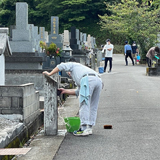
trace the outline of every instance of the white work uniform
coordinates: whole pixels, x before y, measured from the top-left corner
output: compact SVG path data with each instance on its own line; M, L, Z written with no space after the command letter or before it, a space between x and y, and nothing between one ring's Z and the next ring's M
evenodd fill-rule
M63 71L70 72L73 79L78 87L77 91L76 89L76 94L78 97L81 85L81 80L85 75L88 76L89 98L87 103L84 101L80 103L79 115L80 116L81 124L82 125L86 124L87 125L95 125L96 120L97 116L97 112L99 100L100 94L102 87L102 81L101 79L95 71L90 68L83 65L79 63L73 62L69 62L65 63L62 63L58 65L57 66L60 71L65 70ZM93 74L91 75L86 75L88 74Z

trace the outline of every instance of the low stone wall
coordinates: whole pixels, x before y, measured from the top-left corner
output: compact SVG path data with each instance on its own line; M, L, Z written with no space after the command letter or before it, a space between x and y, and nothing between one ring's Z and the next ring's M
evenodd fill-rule
M5 62L5 68L8 69L34 69L32 68L37 69L42 69L42 64L44 60L43 57L38 56L38 54L36 53L24 52L20 53L22 52L13 52L13 55L10 57L6 57Z
M17 86L0 86L0 114L19 114L23 115L23 121L25 125L27 125L33 121L34 121L36 117L40 115L39 104L39 94L36 90L36 93L34 89L34 84L28 83L30 84L26 84Z
M5 85L20 85L28 83L33 83L34 85L34 89L37 91L39 91L39 95L42 96L44 95L44 89L43 91L44 85L44 75L42 74L43 70L6 70L5 73Z

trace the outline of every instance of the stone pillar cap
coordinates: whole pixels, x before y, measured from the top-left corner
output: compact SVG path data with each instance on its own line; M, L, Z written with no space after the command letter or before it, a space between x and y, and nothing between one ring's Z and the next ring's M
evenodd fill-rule
M0 33L4 33L9 34L9 29L7 28L0 28Z

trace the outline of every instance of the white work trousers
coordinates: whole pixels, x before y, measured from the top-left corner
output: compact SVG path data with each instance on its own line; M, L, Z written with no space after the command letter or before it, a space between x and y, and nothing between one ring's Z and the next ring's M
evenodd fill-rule
M95 125L96 120L97 116L98 105L99 101L100 93L102 89L102 83L101 79L97 76L88 76L89 86L89 92L90 94L88 103L87 105L85 101L84 100L81 104L80 102L80 107L79 114L81 122L81 125L93 125L91 126Z

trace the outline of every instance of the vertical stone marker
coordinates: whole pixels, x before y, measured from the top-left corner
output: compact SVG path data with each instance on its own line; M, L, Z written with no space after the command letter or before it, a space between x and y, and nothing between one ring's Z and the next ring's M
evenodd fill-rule
M86 44L87 40L87 34L85 33L83 33L82 38L83 43Z
M65 46L69 46L70 45L69 38L69 31L68 30L64 30L64 35L63 48Z
M76 36L76 27L72 26L74 27L71 27L71 34L70 45L71 49L76 50L74 49L78 49L77 41Z
M77 41L78 49L81 49L80 42L80 34L79 29L76 29L76 37Z
M58 46L56 47L62 48L63 46L62 39L60 35L59 34L59 17L55 16L51 16L51 34L49 36L49 44L53 42L54 43Z
M88 48L91 49L92 48L91 43L91 38L90 33L87 38L87 40Z
M45 90L44 97L44 129L45 135L49 136L53 135L57 135L58 129L58 115L57 98L57 91L58 83L52 78L46 75L45 74L44 89Z
M12 52L33 52L33 44L31 40L31 33L29 29L28 20L28 4L24 2L17 2L16 5L16 29L13 29L12 34L12 41L10 41L10 45L11 45Z
M45 27L40 27L39 29L40 37L40 41L46 42L45 41Z

